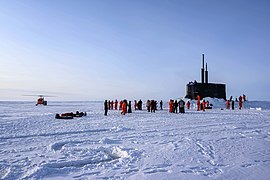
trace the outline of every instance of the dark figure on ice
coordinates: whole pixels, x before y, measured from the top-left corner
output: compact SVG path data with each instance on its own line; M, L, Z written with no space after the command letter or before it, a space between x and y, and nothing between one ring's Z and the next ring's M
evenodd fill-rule
M119 109L118 108L118 102L116 98L115 103L115 110Z
M156 106L156 102L155 104L156 101L155 100L151 100L150 103L150 108L151 112L154 112L155 114Z
M232 109L233 111L234 109L234 101L233 99L231 103Z
M160 104L160 109L163 110L163 101L161 99Z
M247 95L243 94L243 101L246 102L246 96Z
M181 113L185 113L185 101L181 99L179 102L179 112Z
M138 110L142 110L142 103L141 99L140 99L137 104L138 108Z
M147 100L146 105L148 113L149 111L150 113L150 100Z
M108 108L108 103L106 99L104 103L104 108L105 112L104 115L107 116Z
M129 101L128 106L128 113L132 113L131 102L132 101Z
M178 103L176 99L174 102L174 106L173 111L174 113L178 113Z
M154 104L155 112L157 109L157 102L158 101L154 100Z
M108 110L110 110L110 103L111 105L110 101L110 100L107 102Z

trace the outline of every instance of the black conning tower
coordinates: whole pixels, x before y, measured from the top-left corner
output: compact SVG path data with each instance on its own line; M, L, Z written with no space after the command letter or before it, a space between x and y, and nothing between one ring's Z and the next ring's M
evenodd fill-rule
M197 83L196 81L188 83L187 85L186 98L192 99L196 99L198 94L201 98L207 97L218 98L226 99L226 86L225 84L211 83L208 82L208 78L209 78L208 74L208 70L207 63L206 64L206 70L204 67L204 54L202 54L202 59L201 78L201 83Z
M204 54L202 54L202 62L201 75L201 83L204 83Z

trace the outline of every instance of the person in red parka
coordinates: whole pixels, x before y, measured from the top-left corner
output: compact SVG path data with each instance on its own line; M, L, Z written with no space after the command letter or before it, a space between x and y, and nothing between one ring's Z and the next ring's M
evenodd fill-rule
M239 98L239 108L241 111L242 107L243 100L241 95Z
M121 99L119 106L119 110L122 110L123 101Z
M189 108L190 110L190 101L187 101L186 105L188 110Z
M134 100L134 109L137 110L137 102L138 101Z
M226 109L230 109L230 101L228 99L226 102Z

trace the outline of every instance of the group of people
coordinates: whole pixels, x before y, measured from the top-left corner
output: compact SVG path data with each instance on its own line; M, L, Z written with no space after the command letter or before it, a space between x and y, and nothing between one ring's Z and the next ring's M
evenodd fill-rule
M181 99L180 101L175 100L175 101L171 99L170 98L169 105L169 112L172 113L178 113L178 107L179 109L179 113L185 113L185 101Z
M246 96L244 93L241 97L241 94L238 99L236 97L235 101L233 100L232 99L232 95L229 100L226 100L226 109L230 109L231 106L232 110L236 109L235 108L235 102L238 102L239 107L240 111L243 107L243 102L246 102L247 100Z
M105 111L104 115L107 116L108 112L108 110L118 110L118 102L117 100L113 101L108 100L110 101L105 100L104 103L104 111ZM121 110L121 114L125 115L126 113L130 113L132 112L131 107L131 101L129 101L129 104L126 99L124 100L122 102L122 99L119 103L119 110Z
M212 108L210 103L209 102L209 101L202 100L201 102L201 98L198 94L197 96L197 111L201 111L199 110L205 111L205 109L211 109Z
M130 100L129 102L125 99L126 100L121 100L119 103L119 110L121 110L121 114L124 115L127 113L132 113L132 105ZM117 98L115 101L105 100L104 103L104 111L105 111L104 115L107 116L108 112L108 110L118 110L118 103ZM148 112L155 112L157 109L157 101L155 100L147 100L146 105L146 109L147 107ZM142 110L143 103L142 100L139 100L137 103L137 100L134 100L134 110ZM160 109L163 110L163 103L161 99L160 104Z
M117 99L114 101L110 101L105 100L104 104L104 108L105 112L104 115L107 116L108 112L108 110L118 110L118 107L121 112L122 115L125 115L127 113L132 113L132 106L131 101L123 100L119 101L119 107ZM187 109L190 109L190 101L185 102L183 99L178 100L180 101L170 99L169 104L169 112L172 113L185 113L185 105ZM239 96L239 98L234 100L232 100L232 95L229 100L226 101L226 109L230 109L230 106L234 111L235 107L235 102L239 102L239 109L242 109L243 103L243 102L247 101L246 97L243 93L243 96ZM197 99L197 111L201 111L199 110L205 111L205 109L212 109L212 104L209 103L209 101L201 100L201 98L198 94ZM146 103L146 108L148 112L154 112L157 110L158 102L155 100L147 100ZM138 100L134 100L134 110L142 110L143 103L142 100L136 101ZM160 107L160 110L163 110L163 103L162 99L159 103Z
M147 111L150 112L155 112L157 109L157 101L153 100L147 100L146 105Z

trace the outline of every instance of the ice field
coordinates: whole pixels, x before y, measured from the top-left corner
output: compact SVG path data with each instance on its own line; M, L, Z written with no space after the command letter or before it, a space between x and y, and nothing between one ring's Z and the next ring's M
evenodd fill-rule
M153 113L148 113L145 109L141 111L134 111L130 114L122 115L116 110L109 111L107 118L103 114L103 102L48 102L48 106L35 106L35 102L0 102L0 179L140 179L261 179L269 179L270 175L270 102L245 102L243 110L220 110L226 102L214 102L214 109L203 112L199 112L194 109L186 110L186 114L170 114L167 109ZM77 110L87 112L87 116L68 120L54 119L55 113L73 112Z

